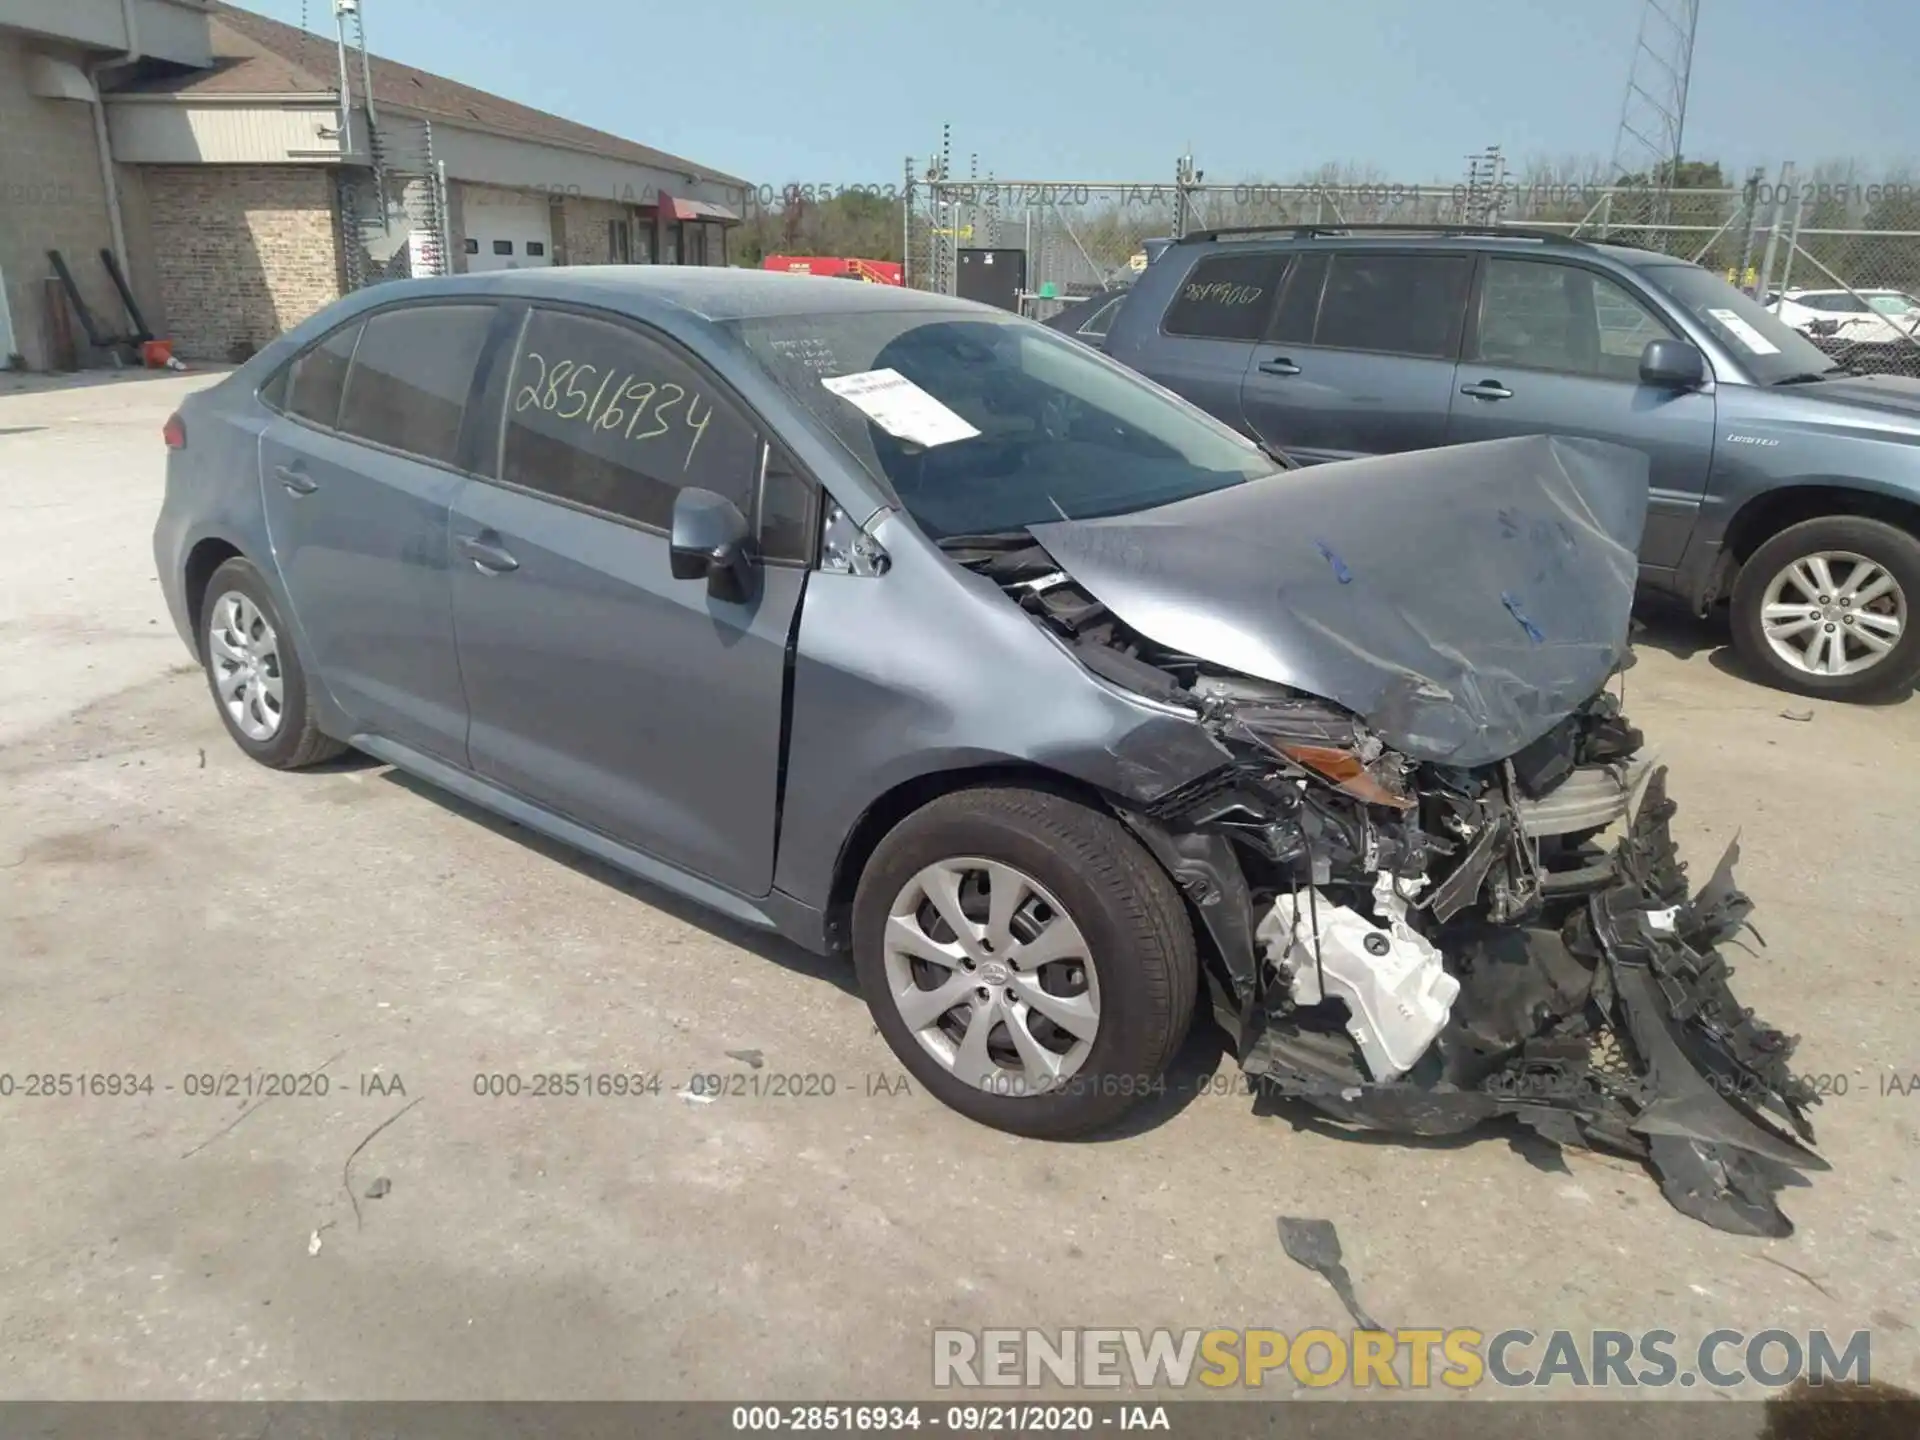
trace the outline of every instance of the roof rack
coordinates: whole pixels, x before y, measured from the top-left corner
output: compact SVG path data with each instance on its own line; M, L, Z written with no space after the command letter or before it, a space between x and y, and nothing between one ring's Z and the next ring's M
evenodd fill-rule
M1498 237L1526 239L1585 247L1591 243L1564 232L1534 227L1489 224L1333 223L1214 228L1189 232L1174 243L1202 243L1229 237L1280 236L1299 239L1355 235L1421 235L1447 237Z

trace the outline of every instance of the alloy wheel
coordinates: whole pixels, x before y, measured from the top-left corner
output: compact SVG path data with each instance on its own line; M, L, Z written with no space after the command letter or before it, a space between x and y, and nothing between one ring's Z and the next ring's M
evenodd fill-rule
M1879 563L1855 552L1822 551L1793 560L1771 579L1761 599L1761 629L1773 654L1795 670L1818 677L1859 674L1879 664L1899 643L1908 622L1908 599L1892 573Z

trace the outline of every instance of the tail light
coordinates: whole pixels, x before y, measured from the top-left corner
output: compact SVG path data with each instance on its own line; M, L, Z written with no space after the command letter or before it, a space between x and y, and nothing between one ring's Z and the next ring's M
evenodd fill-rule
M180 415L176 412L169 417L163 427L163 437L166 447L171 450L181 450L186 448L187 440L186 428Z

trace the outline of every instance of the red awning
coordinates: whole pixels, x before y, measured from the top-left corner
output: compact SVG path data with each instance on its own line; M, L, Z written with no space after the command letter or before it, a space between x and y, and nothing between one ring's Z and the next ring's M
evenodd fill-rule
M660 218L671 221L717 221L723 223L740 223L742 217L723 206L708 202L672 197L663 191L658 194L656 201L657 213Z

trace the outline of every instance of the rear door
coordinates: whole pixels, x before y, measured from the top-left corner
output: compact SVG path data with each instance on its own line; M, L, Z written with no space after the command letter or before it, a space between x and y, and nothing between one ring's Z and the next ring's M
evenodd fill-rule
M1643 385L1638 378L1640 355L1648 341L1675 335L1655 309L1621 283L1596 269L1565 261L1489 255L1482 262L1466 345L1452 394L1446 440L1453 444L1539 433L1586 437L1632 446L1649 456L1651 493L1640 558L1645 566L1664 569L1679 564L1705 490L1716 436L1714 394Z
M1241 407L1241 387L1256 344L1264 329L1287 263L1284 251L1232 248L1201 256L1177 288L1160 321L1159 335L1144 337L1136 352L1122 357L1140 372L1244 433L1248 429Z
M1297 254L1279 302L1243 373L1241 404L1246 423L1258 437L1306 464L1437 446L1444 440L1454 370L1474 268L1471 255L1423 249L1418 251L1312 249Z
M438 303L385 309L333 333L295 359L260 445L261 482L270 543L314 668L355 725L457 763L465 757L466 709L455 653L449 578L448 523L452 499L462 482L454 462L476 363L495 310L487 303Z
M717 378L662 335L613 316L559 308L532 308L487 403L501 421L486 479L465 484L453 506L454 598L461 670L471 711L468 753L475 772L560 814L746 896L770 890L779 788L786 653L812 553L814 489L776 454L763 478L763 433ZM670 573L668 530L676 494L692 486L720 492L758 523L763 557L756 594L741 604L714 599L703 580L675 580Z

